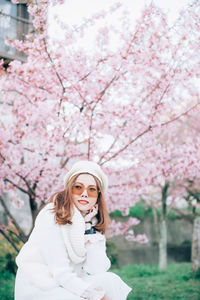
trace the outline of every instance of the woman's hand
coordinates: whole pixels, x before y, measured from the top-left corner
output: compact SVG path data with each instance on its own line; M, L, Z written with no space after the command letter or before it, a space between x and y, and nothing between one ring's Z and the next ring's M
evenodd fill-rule
M100 300L112 300L106 296L105 296Z
M91 208L87 214L86 214L84 218L85 222L92 222L90 221L94 218L93 217L97 215L98 211L98 204L96 204L92 207L94 208Z

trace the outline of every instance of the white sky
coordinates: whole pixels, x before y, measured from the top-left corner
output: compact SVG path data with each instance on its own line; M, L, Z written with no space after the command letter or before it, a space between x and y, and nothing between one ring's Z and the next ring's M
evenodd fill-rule
M62 35L61 31L57 29L53 16L57 15L61 21L70 25L74 24L79 25L83 23L84 18L88 18L97 12L104 10L108 10L112 5L116 3L121 2L126 9L130 12L133 17L133 20L137 19L140 15L140 12L143 7L153 1L150 0L124 0L120 1L114 0L65 0L65 3L62 5L55 6L49 10L49 32L51 36L57 36ZM168 19L170 23L173 23L177 16L180 9L186 6L189 0L154 0L154 3L163 9L168 15Z

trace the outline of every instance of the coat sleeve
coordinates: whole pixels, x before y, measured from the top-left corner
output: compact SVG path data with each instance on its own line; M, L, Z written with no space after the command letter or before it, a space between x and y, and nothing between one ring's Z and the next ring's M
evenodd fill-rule
M90 285L77 276L72 267L68 255L61 233L60 226L54 223L54 214L45 207L40 213L37 218L35 225L34 232L32 232L32 237L38 245L38 247L44 262L45 262L52 276L59 286L61 286L67 290L79 296L81 296L84 292Z
M93 234L85 236L89 239L88 240L86 245L87 251L87 256L85 261L83 265L83 269L86 274L96 275L96 274L108 271L111 265L109 258L107 257L106 250L106 240L105 236L99 233L95 234Z

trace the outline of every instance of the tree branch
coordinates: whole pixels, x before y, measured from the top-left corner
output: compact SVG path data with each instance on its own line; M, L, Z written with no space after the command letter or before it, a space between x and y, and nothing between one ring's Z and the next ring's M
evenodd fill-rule
M15 187L24 193L28 195L29 195L28 191L27 191L20 187L10 180L6 178L5 177L5 181L10 183Z
M28 182L25 178L25 177L21 175L18 173L15 174L22 179L25 183L28 189L28 195L32 194L33 195L36 197L36 193L35 193L34 189L31 188Z
M49 59L50 62L53 68L62 88L62 94L64 94L66 90L66 89L63 84L62 80L57 70L56 69L55 63L54 62L47 48L47 44L45 39L43 37L44 47L45 45L45 50ZM60 100L59 107L59 111L62 104L62 97Z
M19 226L17 222L7 207L2 197L0 195L0 202L3 207L5 211L7 216L9 216L9 217L12 221L14 225L18 231L19 233L20 238L24 243L26 240L26 238L23 231L20 226Z
M193 219L194 219L192 215L188 215L184 214L181 210L176 207L173 207L173 211L174 209L181 217L182 218L186 220L190 223L193 224Z
M117 156L125 150L132 144L137 140L147 133L148 132L153 129L159 126L157 125L150 126L152 125L150 125L141 133L133 139L122 148L114 154L109 158L101 163L101 165L102 165L109 161ZM165 126L171 123L176 121L182 117L186 115L192 110L196 108L200 103L198 102L193 106L183 113L182 113L174 118L161 124L160 126Z
M96 106L92 109L92 111L90 121L89 131L88 146L88 155L87 153L88 161L90 159L90 155L91 143L91 137L92 127L93 121L94 109Z
M4 237L12 246L17 253L19 253L19 250L14 243L9 237L9 236L6 235L4 231L0 228L0 232Z
M187 115L190 111L196 108L200 103L199 101L198 103L197 103L193 106L183 113L182 113L174 118L168 121L161 124L161 126L164 126L169 124L179 119L183 116ZM155 125L154 127L156 127Z
M106 152L106 153L103 154L100 158L98 162L98 164L101 164L102 159L108 154L109 154L112 149L117 141L118 139L119 133L115 138L113 142L110 146ZM122 126L120 134L121 134L123 130L127 123L127 121L124 121L123 126Z
M24 241L21 237L21 236L17 234L17 233L13 231L8 228L6 228L7 231L12 234L19 239L24 243Z
M147 128L141 133L136 137L133 139L131 141L118 151L109 158L101 163L101 165L102 165L109 161L117 156L125 150L133 143L141 137L152 129L152 127L150 126Z
M48 90L41 86L36 86L34 87L42 90L45 91L51 95L52 93ZM19 77L18 78L18 79L27 85L30 86L30 82L28 82L23 79Z

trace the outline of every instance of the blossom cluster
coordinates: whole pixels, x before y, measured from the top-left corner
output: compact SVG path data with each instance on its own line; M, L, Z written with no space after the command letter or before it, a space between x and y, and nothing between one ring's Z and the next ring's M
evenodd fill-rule
M0 148L0 193L14 193L18 189L37 204L47 201L54 192L63 188L62 183L63 176L75 160L82 159L96 160L109 176L109 187L107 197L107 204L109 212L119 209L127 216L130 207L135 205L141 198L151 194L151 187L157 185L166 180L172 181L176 179L182 181L198 177L200 154L199 148L200 140L197 133L199 129L200 97L197 83L200 73L200 49L199 44L200 32L197 20L200 12L200 5L198 1L182 13L172 28L168 25L167 16L158 8L152 4L144 9L135 26L135 31L128 30L128 15L122 17L121 29L108 27L105 22L98 31L94 44L93 50L82 49L79 45L80 36L77 30L66 25L65 40L50 40L47 33L47 10L49 5L59 3L45 0L38 7L34 1L30 1L29 12L33 17L36 34L27 36L25 41L9 41L10 45L27 54L27 62L12 61L6 70L0 69L1 102L0 109L1 115ZM130 222L112 225L114 235L122 232L125 236L129 228L137 223L133 218ZM137 238L129 231L126 238L145 242L146 238L140 234ZM120 42L115 49L111 49L109 39L114 35ZM15 198L11 195L12 203L18 207L23 206L23 201ZM107 18L109 14L94 15L94 20ZM85 23L83 33L87 35L88 22ZM119 9L115 6L112 11Z

